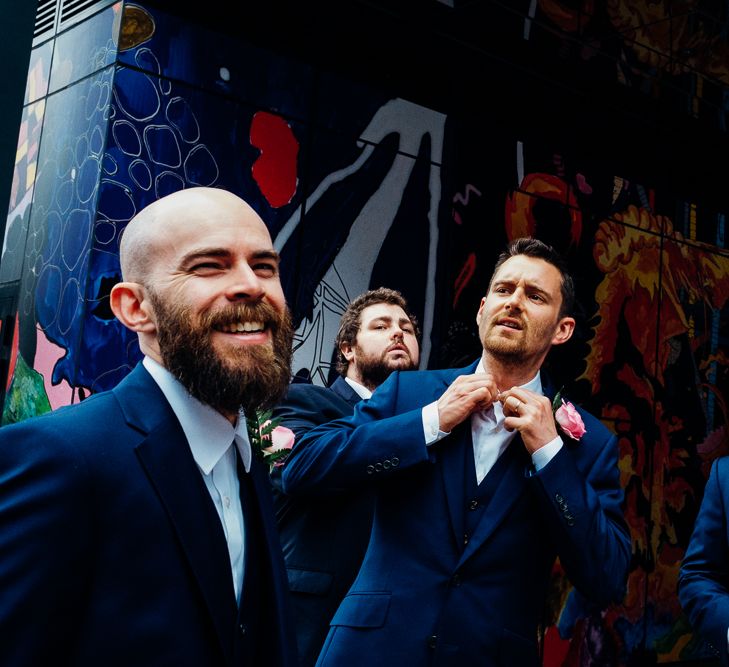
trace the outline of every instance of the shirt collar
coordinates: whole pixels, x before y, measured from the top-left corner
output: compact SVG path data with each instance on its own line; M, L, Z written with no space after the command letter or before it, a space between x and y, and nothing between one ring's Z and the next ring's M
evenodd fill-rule
M209 474L228 449L234 439L246 471L250 471L252 453L246 427L246 421L241 410L235 427L222 414L193 397L181 383L164 367L152 359L145 356L142 363L157 384L167 400L181 425L195 461L205 475Z
M519 386L521 388L529 390L539 394L543 394L540 371L538 370L535 376L528 382ZM491 409L485 411L485 414L490 415L493 409L493 417L488 418L495 420L498 425L504 420L503 407L501 403L496 400L492 405ZM483 358L481 358L476 368L475 373L486 373L483 363Z
M538 369L536 375L528 382L519 386L521 388L529 390L539 394L543 394L540 371ZM483 363L483 358L480 358L474 373L486 373ZM499 390L503 390L504 388L499 387Z
M344 377L344 379L361 398L366 400L371 397L373 392L366 387L359 383L353 380L348 377Z

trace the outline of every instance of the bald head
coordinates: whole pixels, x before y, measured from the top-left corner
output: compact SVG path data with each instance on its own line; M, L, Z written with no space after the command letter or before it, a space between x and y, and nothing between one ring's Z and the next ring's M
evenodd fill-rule
M120 256L124 279L112 287L109 304L119 321L137 334L141 353L167 368L195 398L209 405L235 424L241 404L248 410L273 405L286 389L289 383L292 329L279 276L279 258L265 223L247 203L230 192L208 188L182 190L159 200L144 209L129 223L121 239Z
M127 225L122 234L119 254L123 281L145 283L155 259L159 257L160 249L175 243L176 236L183 230L198 225L204 220L212 221L223 218L238 217L248 219L255 218L263 227L263 223L253 209L243 200L234 194L221 189L202 187L197 187L178 191L157 200L140 211Z

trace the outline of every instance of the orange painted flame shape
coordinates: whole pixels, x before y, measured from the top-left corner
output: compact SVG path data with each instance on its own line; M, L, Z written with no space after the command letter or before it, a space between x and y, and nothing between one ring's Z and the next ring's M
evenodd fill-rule
M621 317L628 326L632 344L642 354L646 368L661 384L672 352L672 339L687 332L689 328L679 292L690 302L701 301L711 308L722 308L729 297L729 259L709 251L711 246L695 242L690 246L685 243L682 234L674 229L670 219L631 205L626 211L600 223L594 239L593 258L604 277L595 292L599 318L593 330L594 334L586 360L587 366L582 378L589 380L595 393L600 387L600 370L615 360L618 325ZM660 307L660 327L657 350L655 344L655 329L649 324L657 321ZM661 233L665 238L661 248Z
M590 20L595 13L594 4L594 0L584 0L578 3L570 2L561 2L558 0L539 0L539 8L549 19L566 32L572 33L581 31Z
M557 201L568 207L571 225L570 234L571 243L575 245L579 242L582 231L582 215L572 187L562 179L554 175L543 173L532 173L525 176L518 190L507 195L505 207L505 227L508 240L534 235L537 223L533 210L539 198Z

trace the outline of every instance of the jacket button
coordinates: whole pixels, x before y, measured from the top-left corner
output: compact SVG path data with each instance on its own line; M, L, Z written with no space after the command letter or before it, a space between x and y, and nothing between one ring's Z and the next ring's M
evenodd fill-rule
M372 465L368 465L366 470L369 475L373 474L375 470L374 466Z
M391 459L391 463L393 467L397 467L398 466L400 461L398 457L392 457Z
M437 639L437 635L433 635L428 638L427 643L428 647L432 649L436 649Z
M387 470L391 467L391 462L389 459L385 459L382 464L384 469Z
M374 468L376 472L380 472L383 470L383 466L381 462L377 462L374 466Z
M562 505L564 502L564 498L558 493L556 493L554 497L555 497L555 501L556 501L558 505Z
M479 506L479 504L478 500L474 500L476 499L472 500L471 500L469 504L469 510L474 511L472 510L476 510Z
M241 636L245 636L246 632L246 627L244 624L240 624L239 627L239 631L241 635Z
M467 545L469 541L469 535L470 534L466 533L464 535L464 542L463 540L464 545Z

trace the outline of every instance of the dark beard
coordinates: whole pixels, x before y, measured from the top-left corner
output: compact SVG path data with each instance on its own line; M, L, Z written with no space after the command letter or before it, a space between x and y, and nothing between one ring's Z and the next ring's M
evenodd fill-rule
M236 414L241 407L250 416L257 410L271 409L283 397L289 385L292 353L293 326L288 311L280 313L266 303L232 305L220 311L204 314L196 320L188 308L165 304L153 291L147 288L157 319L157 336L164 367L178 379L193 397L226 415ZM214 328L240 321L261 321L272 332L271 345L260 345L233 348L224 356L214 348L211 338Z
M414 364L411 357L408 357L408 364L404 366L399 365L395 367L388 364L385 360L385 352L381 357L377 358L361 356L357 358L357 370L363 385L373 391L385 381L394 370L413 370L418 367Z

